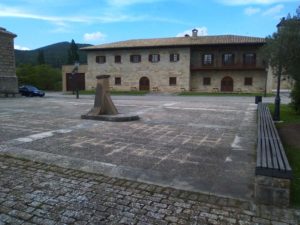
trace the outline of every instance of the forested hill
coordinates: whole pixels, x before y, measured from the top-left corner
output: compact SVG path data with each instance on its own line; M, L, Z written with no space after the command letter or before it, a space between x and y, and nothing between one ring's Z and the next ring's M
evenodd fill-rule
M61 42L54 44L50 45L33 50L15 50L16 64L18 66L22 64L29 64L36 65L38 62L38 57L39 51L43 51L44 56L45 60L45 63L57 68L60 68L62 64L67 64L68 58L68 51L70 48L70 43L68 42ZM80 63L82 64L86 64L87 60L85 51L78 51L80 59ZM77 44L79 50L81 47L92 46L88 44Z

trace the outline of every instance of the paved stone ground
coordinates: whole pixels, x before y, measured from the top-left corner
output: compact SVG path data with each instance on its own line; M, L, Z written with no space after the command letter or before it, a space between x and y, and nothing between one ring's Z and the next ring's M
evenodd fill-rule
M300 211L255 205L249 201L236 200L208 195L178 190L121 179L87 173L31 161L18 159L1 155L0 160L0 224L28 225L32 224L49 225L72 224L76 225L93 224L137 224L141 225L152 224L170 224L227 225L231 224L248 225L295 225L300 223Z
M256 125L256 106L253 102L255 97L247 98L223 97L190 97L160 96L135 97L122 96L113 98L120 112L136 112L143 118L139 121L124 123L119 123L81 120L80 115L86 113L93 105L93 97L85 97L77 100L72 96L52 96L45 98L30 98L0 99L0 152L15 155L72 168L140 181L187 190L245 199L252 199L253 191L255 159Z

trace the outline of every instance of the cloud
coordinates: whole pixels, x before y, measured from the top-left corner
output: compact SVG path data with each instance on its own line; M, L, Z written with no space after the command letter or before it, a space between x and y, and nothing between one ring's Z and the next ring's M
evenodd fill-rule
M198 30L198 36L204 36L208 35L208 29L205 27L198 27L194 29L196 29ZM192 29L191 29L181 32L176 35L176 37L183 37L187 34L191 36L192 36L192 31L194 28Z
M14 45L14 49L19 50L30 50L30 48L21 46L19 45Z
M101 40L105 39L106 35L100 32L95 32L93 33L85 33L83 37L85 41L90 41Z
M272 16L278 14L284 9L284 5L280 4L279 4L275 6L270 8L262 13L263 16Z
M227 5L267 5L279 3L290 2L296 2L299 0L219 0L219 2L220 2Z
M258 13L262 11L260 10L262 9L253 7L249 7L245 9L244 12L246 15L250 16Z

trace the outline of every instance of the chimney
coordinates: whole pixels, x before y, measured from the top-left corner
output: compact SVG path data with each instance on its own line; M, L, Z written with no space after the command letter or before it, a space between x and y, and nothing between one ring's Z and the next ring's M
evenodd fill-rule
M192 37L197 37L198 35L198 30L197 29L193 29L192 32Z

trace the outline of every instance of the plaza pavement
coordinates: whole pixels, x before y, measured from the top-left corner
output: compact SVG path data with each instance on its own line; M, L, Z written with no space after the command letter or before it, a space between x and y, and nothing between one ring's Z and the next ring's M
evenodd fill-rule
M121 123L81 120L80 116L88 111L93 106L93 97L85 96L77 100L72 96L64 96L57 94L51 94L44 98L30 98L0 99L0 155L6 155L44 163L37 171L30 170L29 181L29 186L39 182L34 182L35 173L42 176L46 171L40 171L46 164L98 174L116 179L125 178L135 184L145 183L150 187L165 188L169 187L199 193L204 196L219 199L223 199L238 202L234 207L239 208L239 201L245 201L254 213L246 220L237 218L237 214L228 222L217 223L221 220L210 206L208 212L197 210L198 220L201 213L212 213L212 218L204 216L202 221L193 224L260 224L256 219L266 218L261 224L270 224L272 219L257 209L256 205L252 203L255 161L256 119L256 106L253 102L255 98L245 97L183 97L154 95L138 97L121 96L112 98L120 112L127 113L137 113L141 117L140 121ZM18 180L18 173L8 173L12 169L20 174L28 172L26 168L14 168L14 163L19 164L18 159L8 159L13 162L5 165L6 159L2 157L1 162L5 164L1 169L11 178ZM279 217L276 221L285 224L292 224L299 219L297 212L289 212L287 217ZM2 193L2 201L7 201L6 191L12 199L15 194L8 189ZM5 206L0 212L9 217L9 206ZM97 180L94 176L87 174L81 176ZM120 224L120 219L112 219L111 223ZM64 185L64 181L60 177L58 185ZM169 216L165 214L161 218L163 222ZM140 217L133 217L137 220L131 224L137 224ZM60 173L55 173L57 177L66 176ZM176 224L181 217L169 213L177 218ZM153 194L161 194L160 191L149 192ZM72 173L70 179L78 179ZM50 192L53 184L47 184ZM215 207L223 207L218 204L214 201ZM9 186L5 181L0 185ZM164 224L173 223L168 219ZM30 177L34 183L30 185ZM176 203L172 201L168 207ZM25 189L24 197L28 194ZM192 215L187 217L191 221ZM35 190L30 189L31 194ZM188 194L192 192L183 192Z

